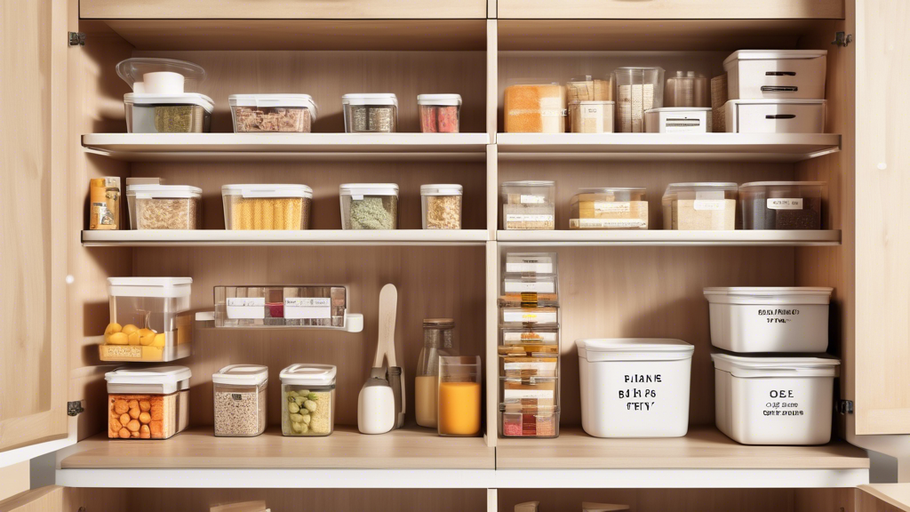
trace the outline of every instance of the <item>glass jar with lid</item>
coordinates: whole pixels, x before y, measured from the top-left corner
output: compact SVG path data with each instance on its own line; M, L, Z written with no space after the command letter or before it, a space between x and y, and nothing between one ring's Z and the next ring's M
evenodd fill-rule
M437 428L437 386L439 357L458 353L454 341L454 332L455 324L453 318L431 318L423 321L424 334L424 346L420 354L416 371L415 386L415 412L418 425L430 428Z

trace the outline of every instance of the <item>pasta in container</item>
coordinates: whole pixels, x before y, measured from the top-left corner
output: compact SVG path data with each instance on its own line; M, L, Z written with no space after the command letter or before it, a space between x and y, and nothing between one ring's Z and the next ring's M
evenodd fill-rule
M308 230L313 193L310 187L300 184L230 184L222 187L226 230Z

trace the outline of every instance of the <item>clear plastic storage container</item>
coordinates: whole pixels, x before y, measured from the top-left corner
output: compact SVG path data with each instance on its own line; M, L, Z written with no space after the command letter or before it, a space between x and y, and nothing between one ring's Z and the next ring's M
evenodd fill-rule
M281 400L281 413L282 435L287 436L329 436L334 429L336 373L337 369L334 365L312 364L294 364L281 371L280 378L282 387Z
M247 437L257 436L264 432L266 426L268 367L259 365L237 364L224 367L212 376L214 395L214 436Z
M614 130L614 101L574 101L569 104L570 131L573 133L612 133Z
M531 307L527 308L519 307L502 307L500 307L502 327L525 327L552 326L554 327L558 325L558 308L552 307Z
M586 75L570 79L566 84L566 98L568 103L576 101L613 101L613 90L612 75L608 76L604 79L596 78L591 75Z
M504 128L506 133L564 133L566 126L566 88L559 84L522 84L506 87L504 94Z
M142 185L127 185L127 198L131 230L147 230L178 229L182 230L199 229L201 225L201 189L197 187L180 185L168 185L140 184Z
M511 181L502 183L501 188L502 193L503 213L502 225L504 230L555 230L555 181Z
M438 434L442 436L476 436L480 434L481 424L481 398L482 366L480 356L439 356L438 399Z
M190 369L182 366L168 366L153 368L119 368L105 374L108 397L108 438L113 439L167 439L187 428L189 416L189 381L192 375Z
M99 356L102 361L166 362L190 356L193 333L193 313L189 311L192 279L188 277L116 277L108 279L110 322L104 333L104 344L99 346Z
M555 274L557 267L557 253L553 252L548 253L532 252L506 252L503 262L503 273L536 274Z
M558 283L555 275L536 275L507 274L503 279L499 302L501 306L524 307L558 307Z
M559 408L552 406L525 406L518 404L500 404L500 436L505 437L546 438L554 438L559 436Z
M663 107L649 110L645 114L645 123L646 131L650 133L708 133L712 131L712 108L682 107Z
M826 100L756 99L758 100L730 100L725 105L725 128L727 132L736 133L825 133Z
M225 221L225 228L229 230L299 230L308 229L313 196L311 187L300 184L231 184L222 186Z
M664 94L664 107L690 107L711 108L710 87L710 79L693 71L677 71L675 76L667 78Z
M316 121L318 109L311 96L306 94L237 94L229 96L229 102L232 114L234 133L257 132L286 132L311 133L312 124Z
M128 133L206 133L210 132L211 118L214 107L213 100L207 96L196 93L164 94L149 94L127 93L124 97L125 113Z
M703 182L701 183L678 183L670 184L666 190L662 199L664 229L671 230L735 230L735 218L737 187L736 183L719 183Z
M360 183L358 184L340 184L340 201L342 225L342 229L351 230L398 229L398 185L389 183Z
M460 94L421 94L417 96L419 122L422 133L458 133L460 126L460 112L462 101Z
M583 188L571 199L571 217L569 221L569 229L648 229L648 205L645 188L617 188Z
M644 119L645 111L663 106L664 69L657 67L620 67L613 72L616 91L614 96L616 103L616 115L615 132L645 132Z
M499 351L500 355L507 354L524 354L530 351L535 352L558 353L559 334L559 330L554 327L548 328L544 327L540 328L507 328L501 329L501 337Z
M827 50L740 50L733 53L724 60L723 65L727 74L728 90L728 99L825 99L826 65Z
M743 225L743 229L763 230L767 229L788 230L816 230L822 228L821 215L823 193L827 182L812 181L792 182L781 181L779 182L757 182L742 184L739 189L739 196Z
M427 184L420 187L422 212L422 229L462 229L463 187L458 184Z
M347 290L345 286L337 285L298 285L276 286L214 286L215 327L302 327L345 328L345 321Z
M395 93L357 93L343 95L342 100L346 133L372 132L389 133L397 132L398 110L398 103Z

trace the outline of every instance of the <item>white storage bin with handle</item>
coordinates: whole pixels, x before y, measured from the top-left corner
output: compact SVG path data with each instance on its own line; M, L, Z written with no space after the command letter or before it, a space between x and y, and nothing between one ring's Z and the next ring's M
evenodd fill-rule
M597 437L681 437L686 435L688 427L691 362L695 346L682 341L673 339L629 339L587 339L575 340L579 355L582 426L588 434Z
M840 361L826 357L748 357L717 353L712 355L715 367L715 401L716 423L719 430L739 443L753 445L818 445L828 443L831 436L832 418L833 383Z
M756 100L731 100L725 103L725 127L727 132L734 133L825 133L825 118L826 100L778 100L758 99Z
M718 287L704 289L704 294L709 303L711 342L714 347L739 353L783 352L822 353L828 349L828 334L829 304L833 289L822 287Z
M825 99L826 65L827 50L738 50L724 60L723 66L727 74L728 92L728 99Z

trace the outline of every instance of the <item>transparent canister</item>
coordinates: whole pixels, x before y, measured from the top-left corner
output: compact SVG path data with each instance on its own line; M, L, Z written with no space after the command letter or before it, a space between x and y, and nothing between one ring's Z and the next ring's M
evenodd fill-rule
M334 365L314 364L294 364L281 371L280 378L282 387L281 400L281 413L282 435L287 436L304 436L317 437L330 435L334 429L336 373L337 369Z
M342 226L343 230L361 230L398 229L398 185L391 183L359 183L357 184L341 184L339 191Z
M622 67L614 70L616 113L616 121L614 127L616 132L632 132L639 133L645 131L644 122L644 115L645 111L663 106L664 69L657 67Z
M199 229L201 225L201 189L193 186L177 185L140 184L136 185L127 185L127 198L131 230L152 230L175 229L184 230Z
M502 225L504 230L555 230L555 181L512 181L502 183L501 188L503 210Z
M415 386L415 404L416 420L419 426L431 428L437 428L437 390L439 370L439 358L443 356L456 355L457 351L454 340L454 332L455 324L453 318L432 318L423 320L424 344L419 357L416 371Z
M428 184L421 186L422 225L423 229L461 229L462 221L463 187L458 184Z
M664 94L664 107L690 107L711 108L710 89L710 82L708 78L693 71L677 71L675 76L667 78Z
M460 114L462 99L459 94L421 94L417 96L419 121L422 133L459 133Z
M481 395L482 366L480 356L441 356L439 360L438 401L438 433L442 436L476 436L480 434L481 428Z
M313 195L311 187L301 184L231 184L222 186L222 194L224 206L225 228L229 230L300 230L308 228Z
M214 435L228 437L248 437L257 436L264 432L266 426L268 367L260 365L236 364L224 367L212 376L214 396Z
M345 132L350 133L371 132L388 133L397 132L398 110L398 103L395 93L353 93L343 95L342 100L344 110Z
M107 409L108 439L167 439L187 428L189 416L189 397L191 372L189 368L181 366L160 366L152 368L143 368L121 367L105 374L108 397Z
M521 84L507 87L504 92L504 128L506 133L565 133L566 121L566 88L560 84Z

